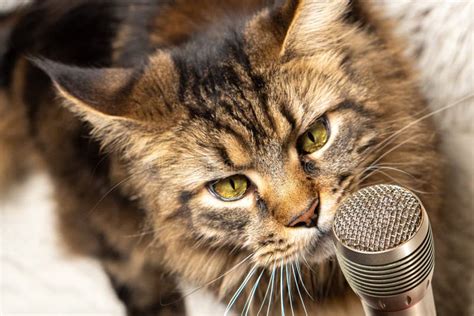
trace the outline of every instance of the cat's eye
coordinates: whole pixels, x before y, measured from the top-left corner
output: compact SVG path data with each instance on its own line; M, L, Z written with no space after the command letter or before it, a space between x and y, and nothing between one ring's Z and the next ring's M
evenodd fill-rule
M249 181L246 176L240 175L235 175L213 182L209 186L210 192L218 198L224 201L232 201L237 200L243 197L247 191L249 186Z
M324 118L320 118L302 135L300 137L298 141L298 149L301 153L306 154L310 154L315 152L320 149L325 145L328 140L329 136L328 121Z

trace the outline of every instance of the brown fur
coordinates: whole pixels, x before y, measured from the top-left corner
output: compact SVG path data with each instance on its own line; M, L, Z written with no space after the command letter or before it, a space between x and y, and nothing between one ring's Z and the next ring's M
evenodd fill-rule
M113 36L110 68L85 68L86 61L75 62L80 68L38 59L36 64L48 74L62 99L57 99L52 85L44 86L34 103L14 98L37 89L37 82L48 80L43 73L19 56L15 68L24 74L16 77L8 88L8 101L18 113L34 107L34 115L30 115L31 136L55 182L61 233L66 244L74 252L97 257L102 263L119 295L126 304L130 315L184 314L178 283L183 281L210 289L226 303L255 264L258 268L234 306L236 311L241 311L257 277L262 276L249 310L255 315L262 304L273 271L289 274L300 262L303 281L316 300L305 300L307 311L321 315L361 314L360 306L349 290L334 260L330 230L335 210L342 199L359 188L374 183L398 183L419 193L435 225L438 217L439 165L434 129L428 120L416 120L425 109L424 101L417 89L409 64L400 54L401 46L390 34L390 28L366 3L338 1L287 1L281 5L265 6L263 1L227 2L209 0L202 3L179 0L175 6L158 5L147 8L147 33L141 35L143 47L134 42L137 32L144 32L135 24L143 9L132 6ZM217 200L207 190L206 183L234 174L245 174L252 182L252 189L242 200L230 203ZM326 115L331 124L331 137L325 149L304 157L296 151L297 138L321 115ZM320 200L317 228L293 228L284 226L316 197ZM298 315L304 311L295 291L291 301L284 287L286 313L292 305ZM280 314L279 288L275 288L271 314ZM22 53L50 58L47 50L35 48ZM140 63L131 68L129 57L138 46L146 50L132 59ZM26 88L16 83L27 81ZM378 167L367 169L375 161Z
M28 171L38 164L38 159L32 143L27 132L28 131L27 122L25 116L25 108L22 107L15 111L11 111L9 107L10 100L20 103L18 95L10 95L8 91L0 89L0 122L0 196L6 193L12 185L22 179ZM19 77L21 72L21 64L13 75L19 79L15 81L15 89L22 89L22 81Z

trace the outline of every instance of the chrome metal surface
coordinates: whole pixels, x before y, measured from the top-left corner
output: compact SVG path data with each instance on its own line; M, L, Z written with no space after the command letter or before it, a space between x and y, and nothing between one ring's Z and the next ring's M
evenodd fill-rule
M422 216L421 203L415 195L406 189L393 185L377 185L362 189L357 192L344 201L339 208L334 224L334 231L338 239L345 246L360 251L369 252L382 251L391 249L405 242L414 236L420 225Z
M361 297L366 309L370 309L388 312L406 310L422 301L431 289L430 285L434 268L434 250L433 239L428 217L426 212L418 198L408 190L394 185L377 185L359 191L345 201L340 208L336 217L333 231L336 238L336 253L341 268L348 282L355 292ZM377 240L383 237L383 241Z

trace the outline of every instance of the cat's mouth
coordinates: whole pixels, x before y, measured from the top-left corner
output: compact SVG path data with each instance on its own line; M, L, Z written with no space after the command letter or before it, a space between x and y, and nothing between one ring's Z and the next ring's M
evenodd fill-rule
M274 265L278 266L298 262L321 262L334 255L334 249L332 233L332 229L323 229L316 226L310 228L304 227L298 228L289 234L287 238L280 238L278 241L260 249L255 254L255 259L259 265L268 267Z
M332 226L336 209L338 207L340 198L332 194L320 194L318 203L314 210L314 214L300 221L297 225L285 226L275 222L262 227L263 234L255 240L254 257L254 261L263 267L271 267L276 264L277 266L281 265L301 262L320 263L333 256L335 252L332 231Z

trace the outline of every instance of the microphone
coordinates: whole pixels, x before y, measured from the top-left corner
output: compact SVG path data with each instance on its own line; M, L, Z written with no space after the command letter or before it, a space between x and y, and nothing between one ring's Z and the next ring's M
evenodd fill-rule
M342 271L348 283L361 300L366 315L371 316L436 316L436 312L431 285L434 266L434 247L432 233L427 213L416 195L404 188L394 185L374 185L360 190L346 199L338 209L333 226L333 231L336 238L336 255Z

